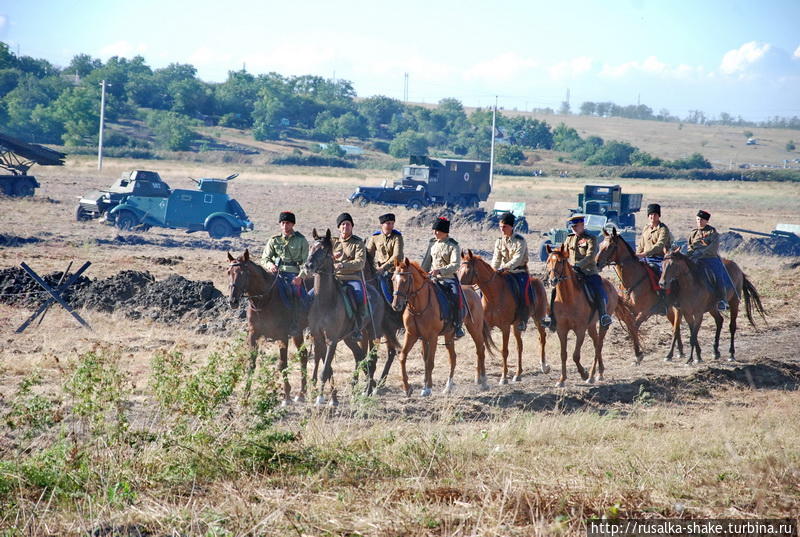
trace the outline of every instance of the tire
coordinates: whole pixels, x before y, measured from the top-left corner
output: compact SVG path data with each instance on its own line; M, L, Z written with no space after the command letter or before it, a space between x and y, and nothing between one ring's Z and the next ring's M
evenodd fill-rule
M369 200L362 196L360 197L359 197L357 201L357 205L361 208L365 207L369 204Z
M539 257L541 262L546 262L549 255L547 251L547 245L552 246L552 243L548 238L540 243L539 252Z
M232 236L234 232L233 227L227 221L222 218L215 218L208 224L208 233L210 238L215 239L223 239L221 238Z
M529 227L526 219L518 219L514 227L514 231L518 233L526 233L526 235L529 231Z
M32 182L26 179L18 179L13 182L12 188L12 195L18 197L33 196L35 188Z
M422 209L425 205L423 201L415 198L415 199L410 200L406 205L407 208L411 210L418 210Z
M90 213L80 205L78 205L75 210L75 215L76 221L81 222L90 220L92 217Z
M127 231L131 231L139 222L134 213L128 210L124 210L119 212L116 216L115 221L116 226L121 230Z

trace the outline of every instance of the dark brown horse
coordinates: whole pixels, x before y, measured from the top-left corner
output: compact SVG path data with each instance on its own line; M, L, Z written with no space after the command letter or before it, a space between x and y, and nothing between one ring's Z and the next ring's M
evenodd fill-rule
M677 282L678 291L675 299L681 313L686 320L690 330L690 356L687 363L692 363L695 349L698 353L695 362L702 362L698 336L704 313L709 312L715 320L715 334L714 351L715 359L720 359L719 342L724 317L717 309L718 302L715 292L710 289L705 279L703 267L676 249L665 256L660 284L665 288ZM727 296L730 307L730 336L729 361L735 361L735 336L740 298L744 297L746 314L751 325L755 327L753 309L757 310L766 322L765 313L758 292L735 262L727 259L723 261L736 290L729 290Z
M380 298L384 303L384 313L380 322L383 334L383 339L387 352L387 357L381 374L378 381L378 386L384 386L387 377L394 360L400 348L400 344L397 335L399 330L403 328L402 311L398 312L393 309L390 304L386 303L382 292L379 292ZM375 266L374 257L367 249L366 256L366 262L364 270L365 281L380 291L380 284Z
M393 279L394 291L393 308L397 311L404 311L403 318L405 329L405 337L400 354L401 373L404 391L408 397L411 393L406 368L406 360L412 348L418 340L422 340L422 350L425 369L424 384L421 392L421 396L430 396L432 391L432 374L437 342L440 335L444 336L450 360L450 372L443 393L450 393L455 385L453 378L456 364L456 355L454 345L454 329L451 323L441 319L441 312L434 281L419 265L405 257L404 261L396 262ZM477 357L476 382L486 389L485 356L485 348L490 351L497 350L491 338L491 329L484 319L481 302L476 292L470 287L462 286L464 298L467 302L468 312L464 323L475 344Z
M314 299L308 315L308 325L314 340L314 352L315 360L314 379L316 379L317 366L324 353L324 365L321 377L321 383L316 401L317 406L325 402L324 389L326 382L331 381L331 403L332 407L338 404L337 392L333 380L332 363L338 342L343 340L353 353L355 360L354 381L363 368L368 378L366 389L367 394L371 394L375 386L374 375L376 366L377 354L370 351L370 343L374 347L378 346L383 335L382 320L384 313L384 301L373 286L367 284L364 290L368 297L371 313L363 328L364 338L360 341L355 338L355 321L348 314L339 283L335 277L332 239L330 230L323 236L318 235L316 229L311 232L315 242L310 249L305 267L314 275Z
M237 308L242 297L248 299L247 317L248 329L248 343L251 350L249 370L251 376L255 368L258 344L260 338L277 342L279 347L279 356L278 367L282 374L284 383L284 393L282 405L289 405L291 390L287 375L288 359L288 347L291 313L281 299L278 287L279 275L270 273L251 259L247 248L242 255L235 258L228 252L229 302L232 307ZM298 335L291 338L297 348L301 366L301 387L295 401L304 401L307 387L307 361L308 353L303 343L303 335ZM299 326L302 331L307 325L306 314L300 314Z
M552 322L555 323L561 349L561 376L557 386L563 387L566 379L567 337L570 330L576 334L576 340L573 359L582 378L590 383L603 379L604 365L602 359L602 351L604 340L608 327L601 326L598 331L598 314L578 282L577 275L569 262L569 255L564 245L559 249L553 249L548 246L547 272L550 283L555 286L555 297L551 304ZM632 311L619 296L611 283L603 278L602 282L608 297L607 311L612 313L625 324L634 342L634 349L638 348L638 332L634 324ZM580 362L581 349L587 330L594 345L595 355L590 375L586 373Z
M518 357L516 374L512 380L520 382L522 374L522 361L523 345L521 332L517 329L515 299L506 279L512 277L497 271L481 257L468 250L461 253L461 262L458 272L459 281L465 285L478 285L483 295L482 302L485 318L490 327L499 327L502 333L502 347L503 369L499 384L508 384L508 360L510 335L512 331L515 337ZM535 302L529 310L538 331L541 354L541 371L548 374L550 367L546 363L545 353L546 331L541 321L548 313L547 297L544 286L538 278L530 277L530 284L534 289Z
M596 260L598 268L602 269L607 265L613 266L624 289L624 297L630 306L634 314L635 325L637 329L648 319L653 315L660 312L660 296L653 288L648 267L638 259L630 245L617 232L615 227L610 234L603 229L604 240L600 245ZM680 312L672 306L666 308L666 316L673 329L673 338L669 352L665 358L666 362L672 360L676 343L678 347L679 358L684 358L683 347L680 332ZM640 350L636 355L636 363L640 363L644 355Z

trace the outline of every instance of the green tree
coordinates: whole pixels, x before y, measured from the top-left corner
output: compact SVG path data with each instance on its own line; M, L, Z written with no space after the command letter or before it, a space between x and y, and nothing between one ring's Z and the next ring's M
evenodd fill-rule
M189 121L184 117L173 112L168 112L154 111L149 114L147 124L154 131L159 147L174 151L185 151L190 149L194 133L190 127Z
M343 157L346 155L346 151L339 145L335 143L327 143L321 152L324 155L338 157Z
M73 57L68 66L64 71L64 73L71 74L75 74L82 78L86 76L96 69L102 68L102 61L98 59L93 59L89 54L78 54Z
M525 155L522 150L518 145L506 144L495 145L495 162L502 164L518 165L525 160Z
M700 153L694 153L687 157L673 161L664 163L665 166L676 169L711 169L712 167L711 163Z
M344 137L353 137L361 139L366 139L370 135L366 121L360 114L353 112L348 112L337 118L337 128L339 136Z
M428 148L428 143L426 137L414 131L406 131L393 139L389 146L389 154L397 158L405 158L411 155L423 155L427 154Z
M358 103L357 107L359 112L366 120L369 131L371 137L386 138L388 133L386 127L391 121L394 116L404 111L404 106L399 100L383 96L373 96L365 99Z
M637 166L659 166L663 165L663 161L661 158L655 157L644 151L638 149L630 155L630 161L632 165Z
M52 114L63 123L64 131L62 138L65 145L72 146L92 145L96 142L99 123L99 103L94 93L88 87L79 86L65 90L53 104Z
M591 165L596 165L619 166L630 164L630 157L637 148L627 143L612 140L599 149L590 157L586 160L586 164Z

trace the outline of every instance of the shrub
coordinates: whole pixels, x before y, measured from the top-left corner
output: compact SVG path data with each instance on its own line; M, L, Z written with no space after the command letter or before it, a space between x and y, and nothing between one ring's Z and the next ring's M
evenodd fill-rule
M277 165L313 166L324 166L346 168L355 168L355 164L344 159L336 157L315 155L305 155L303 156L289 155L273 158L271 163Z

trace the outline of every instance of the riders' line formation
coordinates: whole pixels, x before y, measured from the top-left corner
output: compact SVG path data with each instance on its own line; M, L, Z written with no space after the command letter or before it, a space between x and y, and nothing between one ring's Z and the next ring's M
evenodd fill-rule
M648 223L641 232L635 252L612 230L599 246L597 238L585 230L583 216L577 215L567 220L571 231L560 249L549 249L546 283L554 285L548 298L540 280L531 276L528 269L528 247L525 237L513 231L516 218L510 212L502 215L490 265L450 237L450 222L442 216L432 223L432 237L419 264L405 257L403 236L395 227L395 214L389 213L379 216L379 228L365 240L354 234L354 219L346 211L336 218L338 236L314 237L317 242L330 240L331 275L337 282L349 323L348 332L334 336L322 329L312 337L360 343L366 330L370 340L385 334L376 326L385 320L375 318L376 303L368 289L373 286L384 302L384 316L402 316L406 342L400 352L406 391L405 358L418 335L423 333L426 310L436 311L436 322L442 323L434 338L444 334L449 350L452 340L464 336L464 318L476 345L492 350L490 327L499 327L503 333L503 378L505 382L509 332L516 336L518 352L517 381L522 369L520 332L525 331L532 316L540 332L543 371L549 370L544 359L544 326L558 332L562 343L562 385L565 376L566 330L574 331L578 339L573 357L583 377L588 378L580 365L580 345L587 330L595 345L595 359L602 379L602 339L615 314L625 325L633 339L638 361L642 358L638 343L638 326L653 313L669 313L675 340L682 351L679 328L682 308L689 290L679 271L666 268L671 264L685 262L713 307L700 307L718 319L716 356L721 322L719 312L731 308L731 340L735 329L735 314L743 291L752 323L750 298L754 296L757 309L763 314L758 294L736 266L735 272L719 258L719 233L708 223L712 215L700 209L688 241L688 257L672 249L674 238L661 217L661 206L654 203L647 206ZM324 275L312 260L308 239L296 229L296 214L283 210L278 217L279 232L268 240L261 257L261 267L274 279L267 292L275 292L284 306L287 328L285 337L263 336L285 341L299 338L304 328L311 326L307 315L319 286L318 278L310 290L307 282L315 274ZM599 275L604 265L614 265L622 285L622 294ZM655 296L645 311L637 311L637 300L646 289ZM638 281L626 284L625 272L635 268L643 274ZM690 323L692 351L700 352L693 318ZM249 293L253 318L261 311L255 294ZM242 286L232 280L238 272L229 270L232 296ZM472 293L480 287L479 304L465 298L465 292ZM479 362L476 380L485 384L485 375ZM434 349L422 349L432 366ZM229 258L232 267L242 267L242 259ZM416 285L411 275L417 272L425 277ZM582 303L585 310L571 310L572 303ZM477 316L483 326L472 327ZM455 365L455 354L451 352L451 366ZM248 311L252 334L254 321Z

